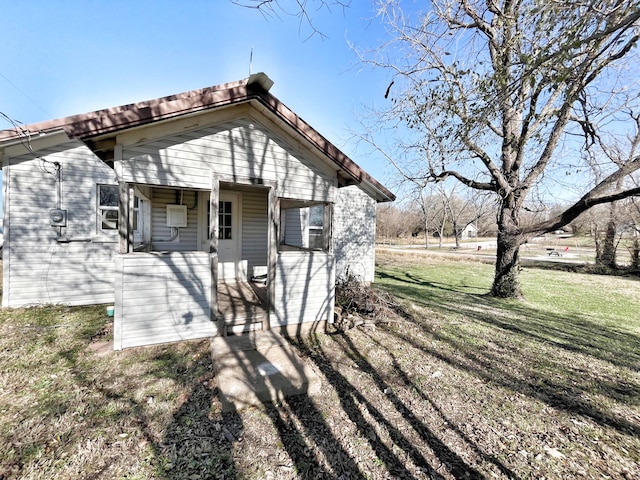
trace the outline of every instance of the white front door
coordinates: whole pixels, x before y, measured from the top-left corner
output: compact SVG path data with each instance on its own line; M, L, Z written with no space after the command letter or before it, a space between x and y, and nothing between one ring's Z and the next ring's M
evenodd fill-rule
M218 227L218 277L219 281L246 281L246 262L241 261L241 195L237 192L221 191L219 196Z

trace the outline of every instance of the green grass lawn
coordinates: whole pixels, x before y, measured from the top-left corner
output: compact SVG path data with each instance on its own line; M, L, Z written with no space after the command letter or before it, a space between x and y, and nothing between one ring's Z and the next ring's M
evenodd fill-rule
M428 260L415 262L415 256L381 256L377 271L376 284L395 295L433 330L430 347L436 356L471 378L503 389L506 401L514 394L525 399L526 409L506 415L507 405L495 403L484 411L488 421L497 423L511 416L520 431L528 432L547 422L557 422L560 430L580 425L575 434L623 454L636 473L640 471L640 327L640 280L636 277L613 277L537 269L525 269L520 273L525 302L497 299L486 296L493 278L493 266L481 263ZM588 457L583 446L564 438L562 442L568 451ZM474 383L470 383L467 394L473 395ZM546 432L553 424L543 428Z
M488 298L493 272L492 265L427 256L379 254L375 286L391 293L412 317L396 323L327 334L317 334L291 340L298 353L317 370L323 381L322 393L310 398L302 396L232 414L222 413L207 340L103 353L91 349L97 340L109 339L112 324L103 307L0 309L0 479L103 478L131 479L264 478L497 478L640 478L640 282L635 278L600 276L530 268L521 271L525 302Z

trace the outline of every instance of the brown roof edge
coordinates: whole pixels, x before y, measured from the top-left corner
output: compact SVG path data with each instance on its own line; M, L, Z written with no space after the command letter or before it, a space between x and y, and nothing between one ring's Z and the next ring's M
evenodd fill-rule
M361 168L346 155L274 96L268 92L273 82L262 72L246 79L150 100L27 125L20 131L15 129L0 131L0 142L16 140L27 131L34 135L63 129L70 138L85 139L117 132L121 130L198 112L244 102L256 99L326 155L358 183L367 183L380 193L378 201L395 201L395 195Z
M104 109L71 116L25 125L22 130L28 130L32 135L62 129L72 138L85 138L114 132L120 130L149 123L160 120L215 107L220 103L227 103L230 98L246 96L247 80L242 80L145 101ZM0 142L19 137L22 134L15 129L0 131Z

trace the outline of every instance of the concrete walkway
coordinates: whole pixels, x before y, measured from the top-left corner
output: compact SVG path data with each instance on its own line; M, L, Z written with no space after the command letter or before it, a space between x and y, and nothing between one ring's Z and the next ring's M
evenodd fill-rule
M277 401L289 396L303 394L311 395L320 391L322 381L308 363L299 357L284 337L272 330L251 332L243 335L220 337L213 338L211 344L213 360L223 411L233 411L270 401Z

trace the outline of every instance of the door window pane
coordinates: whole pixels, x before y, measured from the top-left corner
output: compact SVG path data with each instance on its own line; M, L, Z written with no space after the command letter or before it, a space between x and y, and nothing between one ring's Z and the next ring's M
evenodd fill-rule
M219 224L218 239L231 240L232 238L232 202L228 201L219 201L219 217L218 222Z

